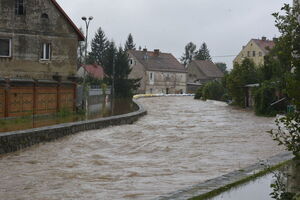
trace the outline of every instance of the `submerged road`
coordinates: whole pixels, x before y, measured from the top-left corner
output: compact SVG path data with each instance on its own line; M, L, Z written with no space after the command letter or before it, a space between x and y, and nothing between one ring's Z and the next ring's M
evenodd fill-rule
M274 118L257 117L251 112L230 107L223 103L212 101L203 102L194 100L190 97L162 97L138 99L148 111L148 115L142 118L133 125L123 125L99 130L83 132L51 143L38 145L22 151L6 155L0 157L0 199L13 200L41 199L46 200L69 200L73 199L106 200L132 199L147 200L178 190L221 175L257 162L261 159L265 159L282 151L266 132L275 126L273 122Z

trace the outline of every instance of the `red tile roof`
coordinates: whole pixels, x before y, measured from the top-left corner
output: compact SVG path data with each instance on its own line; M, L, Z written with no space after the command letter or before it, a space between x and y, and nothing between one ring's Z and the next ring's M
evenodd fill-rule
M57 0L51 0L51 1L54 5L65 18L68 21L75 31L77 33L79 41L84 41L85 39L84 35L81 32L71 19L69 17L62 8L56 1Z
M104 72L103 67L102 67L99 65L94 64L92 65L87 65L83 66L87 73L93 77L98 79L102 79L106 76Z
M270 49L272 49L275 45L274 41L270 40L265 40L255 39L251 39L266 53L268 53Z

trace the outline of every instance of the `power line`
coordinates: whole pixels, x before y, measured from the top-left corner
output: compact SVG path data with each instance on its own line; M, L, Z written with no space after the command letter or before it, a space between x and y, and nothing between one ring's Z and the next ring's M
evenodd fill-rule
M236 57L238 55L222 55L220 56L210 56L213 57Z

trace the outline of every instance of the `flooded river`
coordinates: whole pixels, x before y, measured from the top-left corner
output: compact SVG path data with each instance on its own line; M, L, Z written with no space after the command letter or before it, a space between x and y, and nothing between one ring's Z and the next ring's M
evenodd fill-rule
M0 157L0 199L13 200L39 199L48 200L69 200L78 199L101 200L137 199L144 200L151 199L221 175L257 162L261 159L265 159L282 151L266 132L274 127L273 118L256 117L252 112L236 109L219 102L209 101L205 102L193 100L192 97L162 97L158 98L147 98L138 100L148 109L148 114L133 125L123 125L100 130L89 131L70 136L51 143L38 145L20 152L14 153Z

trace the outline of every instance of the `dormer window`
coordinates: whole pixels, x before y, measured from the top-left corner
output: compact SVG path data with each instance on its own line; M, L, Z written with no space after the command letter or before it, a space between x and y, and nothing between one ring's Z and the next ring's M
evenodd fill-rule
M18 15L25 15L25 0L15 0L15 14Z

